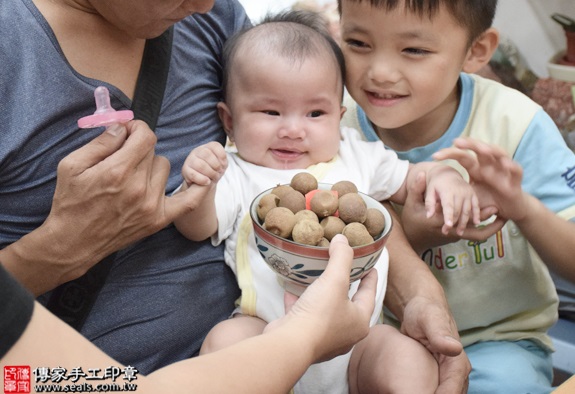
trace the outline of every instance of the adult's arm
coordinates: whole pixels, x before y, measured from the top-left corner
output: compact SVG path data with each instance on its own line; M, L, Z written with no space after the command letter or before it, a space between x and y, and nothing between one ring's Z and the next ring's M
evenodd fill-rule
M354 298L350 301L347 294L353 253L344 237L340 235L330 247L331 260L325 272L316 282L309 287L284 317L271 323L262 334L216 352L176 363L158 370L133 382L138 384L138 392L145 393L169 392L174 393L187 393L191 392L212 393L230 392L241 393L287 393L312 363L326 360L350 350L353 345L365 337L369 330L369 321L374 305L377 277L374 272L363 279ZM70 370L79 366L86 370L90 368L104 368L121 365L98 349L91 343L36 302L31 320L21 337L1 360L3 365L19 365L23 362L36 366L59 366Z
M388 203L388 207L393 219L393 228L386 246L390 256L387 291L385 299L385 305L398 319L401 323L401 332L421 342L436 358L439 365L440 385L436 393L466 393L468 384L468 377L471 367L468 359L459 340L459 335L442 288L429 269L411 247L404 233L398 216Z
M81 275L106 256L165 227L177 216L187 209L193 209L207 191L204 187L194 185L185 192L172 197L165 197L165 188L170 166L168 160L154 154L156 136L143 121L132 121L122 125L112 126L94 140L65 157L58 165L56 187L49 216L40 227L0 251L0 260L6 269L10 272L34 294L39 295Z

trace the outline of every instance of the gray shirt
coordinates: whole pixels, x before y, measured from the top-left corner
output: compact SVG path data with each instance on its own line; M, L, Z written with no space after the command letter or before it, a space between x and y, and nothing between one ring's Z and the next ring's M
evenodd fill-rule
M76 120L95 111L93 91L99 85L109 88L112 106L117 110L130 108L131 100L114 86L80 75L70 67L50 27L31 0L9 0L0 2L0 79L0 248L12 243L42 224L49 212L55 185L57 164L65 156L93 139L102 129L83 130L78 128ZM171 226L118 253L112 270L81 333L113 357L146 373L177 360L192 356L197 352L206 333L214 324L228 316L239 293L232 273L223 262L223 250L206 243L194 243L184 238ZM216 139L223 143L225 137L217 116L216 104L220 97L221 71L220 54L223 42L230 36L250 22L237 0L217 0L209 14L191 16L175 25L171 64L163 103L156 130L158 138L156 153L170 159L171 171L166 192L170 194L180 183L180 170L186 156L194 146Z

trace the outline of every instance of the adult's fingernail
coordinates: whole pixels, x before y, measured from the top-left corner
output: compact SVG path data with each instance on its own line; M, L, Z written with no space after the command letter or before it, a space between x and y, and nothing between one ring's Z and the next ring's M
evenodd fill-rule
M106 128L106 132L114 136L118 136L121 133L124 126L119 124L114 124Z
M347 237L340 233L338 234L336 234L332 239L332 241L348 243Z

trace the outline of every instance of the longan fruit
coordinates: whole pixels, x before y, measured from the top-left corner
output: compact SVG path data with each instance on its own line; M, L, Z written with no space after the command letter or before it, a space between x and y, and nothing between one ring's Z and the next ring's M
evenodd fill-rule
M337 191L340 198L344 195L348 193L357 193L358 191L357 187L356 186L353 182L343 180L345 181L339 181L332 185L331 190Z
M276 195L281 199L285 194L287 192L290 190L294 190L293 189L291 186L287 185L279 185L279 184L271 190L271 194L272 193Z
M295 213L296 222L306 219L315 221L319 223L319 219L316 214L313 211L306 209L299 211Z
M295 215L290 209L283 207L277 207L270 210L267 214L264 221L264 228L268 231L283 238L290 238L293 228L295 224Z
M292 234L292 239L296 242L302 244L308 245L315 246L320 242L323 237L323 228L318 222L311 220L303 220L296 223L293 229Z
M322 219L320 223L324 230L324 237L330 241L337 234L342 233L343 229L346 225L344 221L339 218L335 216L329 216Z
M301 193L305 196L308 192L314 190L318 188L318 184L317 180L314 176L309 173L304 172L300 172L293 177L290 183L290 186Z
M383 213L379 210L375 208L368 208L365 222L363 223L366 227L368 231L373 238L377 238L383 231L385 227L385 217Z
M342 232L343 235L347 237L350 246L352 247L366 245L374 242L374 240L367 230L367 228L361 223L354 222L346 225Z
M367 206L365 202L361 196L357 193L348 193L339 198L339 217L347 224L354 222L362 223L366 220L367 210Z
M320 190L314 194L310 201L310 207L312 211L316 213L319 218L323 218L332 215L337 211L338 207L338 199L331 191L325 190Z
M280 200L278 196L270 193L265 195L259 200L258 205L256 209L257 215L261 223L269 211L273 208L277 207Z
M304 195L300 192L294 189L289 189L291 190L286 190L282 197L279 198L278 206L287 208L291 210L294 214L306 208L306 200Z

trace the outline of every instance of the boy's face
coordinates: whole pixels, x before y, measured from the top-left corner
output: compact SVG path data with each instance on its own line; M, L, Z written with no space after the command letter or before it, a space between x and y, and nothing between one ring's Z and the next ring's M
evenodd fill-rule
M456 23L443 5L430 21L427 15L422 16L406 12L403 3L390 12L383 8L372 7L368 1L358 2L343 0L341 21L342 47L346 59L347 73L346 85L350 94L365 111L369 119L381 130L398 130L425 139L425 133L436 133L445 131L451 122L458 106L457 82L467 54L467 31Z
M235 144L241 157L251 163L269 168L284 169L303 169L317 163L331 160L338 152L340 139L339 124L343 110L341 106L341 90L342 82L333 60L318 56L299 62L293 62L273 53L250 55L244 54L233 64L235 65L226 104L220 103L219 108L220 115L230 138Z

